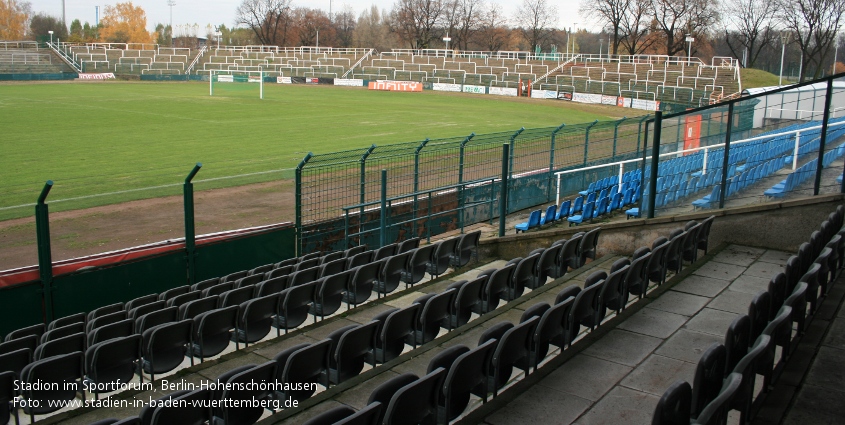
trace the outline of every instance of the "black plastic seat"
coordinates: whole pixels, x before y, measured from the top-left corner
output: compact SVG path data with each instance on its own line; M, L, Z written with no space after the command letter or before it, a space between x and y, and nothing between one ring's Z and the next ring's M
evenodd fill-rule
M454 289L448 289L438 294L428 294L417 299L413 302L421 305L420 311L415 330L409 339L414 339L413 344L421 345L433 340L436 338L443 322L449 318L451 308L453 304L453 300L458 291Z
M456 418L465 410L469 403L471 394L475 394L487 401L487 366L490 362L494 350L499 341L493 339L479 345L473 349L461 354L452 362L444 379L440 396L438 402L438 418L437 423L447 423ZM428 368L431 372L431 364Z
M397 254L406 253L404 252L409 252L418 248L421 240L418 236L413 238L407 239L399 243L397 250Z
M266 280L276 278L282 278L282 277L286 278L293 272L294 266L288 265L290 266L279 267L272 270L264 274L264 279Z
M86 323L86 313L77 313L71 315L56 319L49 323L46 329L48 331L56 328L79 323Z
M166 302L158 300L156 301L139 306L127 311L127 318L130 319L135 320L146 314L158 311L162 309L166 308Z
M367 250L367 246L366 244L350 248L344 251L344 258L349 258L353 257L353 256L366 251Z
M191 291L201 291L205 289L215 285L221 282L219 276L214 278L206 279L191 285Z
M742 381L735 397L731 405L732 408L740 411L740 424L748 424L753 417L751 409L753 400L757 366L758 361L765 353L772 342L771 337L767 335L761 335L743 358L737 364L733 372L742 374Z
M578 286L573 284L568 286L562 290L556 295L555 299L554 304L558 304L565 301L566 299L570 298L574 299L580 293L582 289Z
M373 365L385 363L399 356L404 349L406 338L414 333L416 322L420 308L419 304L413 304L405 308L389 310L378 315L373 319L380 322L377 331L375 348L368 357L367 361Z
M167 373L179 366L184 359L187 348L191 341L192 320L182 320L182 321L165 324L147 330L142 334L141 355L141 369L138 374L143 377L142 372L145 372L151 376L151 381L155 381L155 373Z
M166 301L166 307L179 307L191 301L197 300L201 298L201 291L196 290L192 290L184 294L174 296Z
M268 335L270 331L278 305L279 294L272 294L267 296L254 299L241 304L239 310L237 326L237 330L233 333L232 338L237 342L244 342L247 346L262 339Z
M513 274L516 266L512 264L492 272L481 292L481 299L474 311L479 314L486 314L496 309L502 297L504 297L510 286Z
M805 329L807 313L807 307L806 294L808 285L804 282L799 282L795 288L784 302L784 305L792 307L792 323L795 325L797 337L803 335Z
M378 421L382 414L385 406L378 402L373 402L351 415L336 422L335 425L378 425L382 422L378 422Z
M832 281L831 275L831 271L836 269L831 264L831 256L833 253L833 249L824 246L814 262L820 266L817 278L820 289L820 297L825 297L827 294L829 285Z
M314 322L318 315L323 320L326 315L330 315L336 312L341 306L348 284L355 272L354 270L348 271L325 277L320 280L315 291L314 301L309 312L314 316Z
M19 393L26 400L37 400L41 402L36 406L28 403L24 408L24 412L30 416L30 423L35 423L35 415L39 415L53 412L62 408L80 393L84 400L85 391L81 384L83 376L83 352L75 352L69 354L59 355L32 362L22 370L20 380L23 384L23 390ZM32 385L38 383L43 385Z
M677 274L683 269L683 245L685 238L685 233L682 230L669 238L670 244L666 251L665 259L667 270L671 270Z
M398 376L393 377L376 387L370 394L367 404L369 405L376 402L381 403L382 406L387 406L394 395L403 387L419 380L418 376L412 373L405 373ZM384 410L383 408L376 422L378 424L383 424Z
M288 281L288 287L297 286L317 281L320 277L320 267L318 266L300 270L293 273L289 276Z
M769 320L773 320L781 306L782 306L787 296L786 287L786 275L783 273L779 273L770 280L768 287L768 291L771 299L770 306Z
M320 271L319 276L321 278L337 274L346 271L346 259L342 258L339 258L332 261L327 262L320 265Z
M732 403L740 388L743 377L738 373L731 373L724 381L717 397L705 406L695 421L695 424L706 425L718 425L726 423L730 404Z
M787 261L784 267L784 274L786 275L787 283L786 287L787 295L792 293L794 289L798 283L802 275L804 274L801 268L800 259L798 256L792 255Z
M238 288L251 287L259 283L264 280L263 274L259 275L248 275L238 279L234 283L233 288Z
M325 339L294 352L288 357L284 366L279 365L279 369L284 369L280 375L280 382L293 384L318 383L328 389L329 383L327 378L329 369L328 361L331 344L331 339ZM317 389L313 386L303 386L302 390L298 388L283 392L276 391L276 396L281 400L291 399L300 402L312 396Z
M266 409L257 403L262 401L267 402L274 397L272 386L266 385L262 387L261 383L270 384L274 383L278 364L274 361L270 361L240 372L229 378L226 382L226 386L221 395L222 400L242 401L240 405L236 406L232 403L228 403L217 409L213 409L212 424L223 425L250 425L258 421Z
M257 298L280 292L287 288L287 277L285 276L267 279L261 282L256 285L253 292L253 296Z
M199 425L204 424L211 419L211 415L209 405L211 391L208 389L197 389L186 394L175 397L173 403L167 404L157 405L153 411L151 417L150 425Z
M446 374L445 369L440 368L401 388L393 395L384 412L383 425L427 423L436 417L437 411L437 401L441 384Z
M303 270L311 268L320 267L320 257L315 257L303 260L302 260L294 266L293 271L294 273Z
M341 405L321 413L305 422L301 425L336 425L338 422L355 414L355 410L345 405ZM379 408L382 405L378 402Z
M725 338L726 362L724 377L733 372L739 360L747 354L749 345L751 322L750 318L746 315L737 316L728 328Z
M574 235L569 239L562 242L557 263L559 268L557 277L564 277L570 268L574 270L580 267L580 254L578 250L580 247L581 240L583 236L582 232Z
M274 268L276 269L290 266L294 266L300 261L300 257L296 257L292 258L289 258L281 261L274 264Z
M685 229L686 233L682 247L682 259L690 263L691 263L697 260L698 252L698 235L701 229L701 224L699 223L690 222Z
M128 336L134 333L135 323L130 319L126 319L121 321L96 328L87 333L87 345L90 346L110 339Z
M90 322L94 319L105 315L115 313L119 311L124 311L124 303L116 303L97 308L87 313L86 323Z
M476 262L478 261L478 247L481 233L480 229L479 230L462 235L456 245L453 254L451 255L450 264L453 267L462 267L469 263L474 254Z
M380 276L374 287L378 295L386 295L396 290L401 283L402 273L406 272L406 268L412 253L407 252L388 257L384 261Z
M54 340L79 333L86 333L85 325L82 323L75 323L50 330L41 335L41 344Z
M723 344L713 343L701 356L696 366L692 390L692 400L690 417L694 419L698 417L704 407L717 397L721 389L724 376L727 352Z
M167 301L179 295L187 294L191 289L189 285L181 286L169 289L159 294L159 300Z
M606 273L602 271L592 273L591 277L596 278L598 283L588 286L585 283L585 288L576 296L569 314L569 323L568 338L570 342L576 338L580 332L582 326L589 328L591 331L598 325L597 314L598 297L603 286L601 282L606 278Z
M395 242L384 246L375 250L374 252L372 261L377 261L396 255L397 250L398 246Z
M72 353L77 351L84 352L86 345L86 334L81 332L41 343L35 350L33 354L33 360L37 361L46 358L59 355Z
M372 262L373 255L373 251L364 251L347 258L347 262L346 269L352 269Z
M143 334L144 331L153 327L163 324L177 321L178 315L178 307L166 307L159 310L147 313L135 319L134 328L134 332L138 334Z
M320 264L321 266L334 261L344 258L344 254L343 251L335 251L322 255L320 258Z
M299 258L299 262L296 264L307 261L314 259L318 259L323 256L322 252L317 251L319 252L312 252L307 254L301 255Z
M788 306L782 306L773 320L767 325L762 334L771 336L772 341L767 352L762 355L758 361L756 372L764 376L764 383L763 388L766 392L771 388L773 380L773 376L775 365L784 362L789 351L789 347L791 336L791 319L792 309ZM781 358L776 360L776 347L781 347Z
M239 279L248 275L248 270L241 270L243 271L239 271L231 273L220 278L220 282L234 282Z
M193 318L193 333L192 342L190 348L190 356L199 358L201 362L206 358L217 355L227 348L231 339L231 334L237 326L238 306L229 306L199 314Z
M444 240L438 243L427 266L427 272L435 278L436 278L446 272L451 265L451 259L454 255L456 246L460 239L456 237Z
M579 254L579 267L584 265L587 259L595 259L597 254L597 248L598 240L601 230L600 226L585 233L581 240L578 250Z
M128 312L138 307L148 304L153 303L159 300L158 294L150 294L148 295L142 296L129 301L124 304L124 309Z
M546 310L540 317L537 325L531 338L529 349L528 364L536 371L539 364L547 355L551 344L554 344L563 349L566 343L565 338L567 333L563 326L570 313L575 299L573 298L568 301L564 301L553 306Z
M690 421L691 388L688 382L682 381L676 381L666 390L659 400L655 409L652 420L652 425L688 425Z
M231 306L237 306L251 299L255 289L251 286L247 286L229 290L217 295L218 299L217 307L219 308Z
M488 279L487 275L468 281L458 281L448 287L451 289L458 289L448 318L445 320L446 328L449 330L462 326L469 322L472 312L477 308L481 298L481 293Z
M6 353L0 354L0 373L11 372L17 379L20 375L20 373L25 366L32 362L33 358L33 350L26 348L20 348L20 349Z
M275 264L273 263L269 263L271 264L267 264L253 268L248 271L248 276L255 275L263 276L265 273L270 271L274 269L275 268Z
M303 324L307 320L312 301L319 282L312 282L305 284L291 287L287 289L279 294L279 301L275 317L273 321L273 325L277 330L277 337L280 333L280 329L284 329L286 334L289 329L293 329Z
M535 289L545 285L549 277L555 279L559 277L558 275L559 267L557 262L562 245L555 245L542 251L536 266L537 267L535 275L536 277L529 289Z
M414 250L408 262L405 272L402 273L401 280L408 286L412 286L422 280L427 270L427 266L433 255L436 245L426 245Z
M222 281L219 283L209 287L202 290L201 296L204 298L214 296L218 296L230 290L234 289L234 281Z
M192 319L198 315L213 310L217 308L218 300L218 296L211 296L202 298L188 302L179 306L179 320Z
M368 354L375 349L375 340L379 325L376 321L361 325L352 325L336 330L326 337L334 343L329 353L328 372L328 381L333 384L338 384L358 375L363 369Z
M711 216L701 222L701 228L699 229L697 241L697 249L704 250L705 256L708 252L709 240L709 236L712 225L715 219L715 215L711 215Z
M661 237L654 241L652 245L651 256L647 265L646 266L646 273L648 280L659 285L665 283L667 271L666 258L666 254L670 244L669 240Z
M517 263L507 290L503 295L504 300L510 301L519 297L523 294L525 288L533 286L536 281L536 268L541 254L534 253L522 259Z
M611 268L611 272L607 277L598 296L599 300L599 304L597 312L597 323L601 323L605 318L608 309L616 312L617 314L623 310L625 306L624 300L625 294L624 280L627 275L630 261L626 258L615 261Z
M748 307L748 315L750 322L749 341L756 341L757 337L762 334L763 330L769 322L771 295L766 291L762 291L754 296Z
M820 284L819 283L819 273L822 267L817 263L812 263L810 267L798 281L807 283L806 300L809 305L809 310L808 315L812 315L814 314L818 304Z
M347 306L351 305L356 306L364 302L370 298L374 287L379 278L383 264L383 260L378 262L368 263L355 269L351 279L347 282L347 290L344 294L343 301L347 303Z
M534 317L507 330L501 337L491 358L488 371L488 388L493 390L494 397L498 396L498 391L506 384L512 375L514 366L519 366L527 376L531 371L527 361L530 347L530 338L539 322L538 318Z
M95 394L96 399L101 392L111 392L110 385L127 383L132 380L138 363L142 336L136 334L129 336L107 340L88 347L85 351L85 381L89 390Z
M0 372L0 423L7 424L10 422L12 416L14 416L16 425L19 425L18 407L12 405L11 403L17 395L15 382L19 376L11 372L7 371L5 372Z
M647 247L641 247L634 252L632 261L624 280L625 295L623 297L623 302L627 305L629 294L633 294L641 298L645 295L648 286L647 267L651 257L650 249Z

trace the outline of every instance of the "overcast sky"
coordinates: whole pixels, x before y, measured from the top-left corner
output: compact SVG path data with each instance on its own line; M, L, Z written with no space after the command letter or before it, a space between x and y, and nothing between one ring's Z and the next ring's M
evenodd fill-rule
M174 27L184 24L198 24L202 29L208 24L216 25L221 23L233 27L235 12L242 0L174 0L175 4L172 8L172 20ZM374 4L381 9L391 9L396 0L294 0L295 6L324 9L327 13L331 5L332 12L338 12L346 5L352 8L356 16ZM100 18L102 18L104 6L116 4L119 0L65 0L66 20L68 25L75 19L93 24L97 21L95 7L100 5ZM157 23L169 24L170 20L170 8L167 0L135 0L132 4L142 7L146 12L149 31L153 29ZM593 26L580 20L577 13L579 0L551 0L558 7L558 27L576 26L580 27ZM62 14L62 0L30 0L34 14L41 12L61 18ZM488 0L502 4L506 13L511 17L516 13L518 0Z

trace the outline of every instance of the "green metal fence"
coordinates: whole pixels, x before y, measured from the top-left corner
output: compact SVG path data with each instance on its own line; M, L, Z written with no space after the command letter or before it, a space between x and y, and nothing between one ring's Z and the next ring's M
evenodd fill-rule
M502 144L509 144L507 213L549 202L557 193L553 173L561 170L630 158L638 155L642 142L640 134L645 117L543 128L519 129L497 133L464 135L444 139L415 141L326 154L308 154L297 169L296 184L298 247L300 253L343 249L360 244L377 246L414 236L426 238L498 217L499 188L502 166ZM382 192L381 173L387 171L387 185ZM382 197L386 203L384 222L387 227L382 229ZM572 175L573 180L587 177Z

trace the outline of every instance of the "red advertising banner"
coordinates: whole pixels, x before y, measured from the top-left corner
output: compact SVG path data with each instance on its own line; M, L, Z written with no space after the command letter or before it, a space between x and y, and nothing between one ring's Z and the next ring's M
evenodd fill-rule
M423 87L422 83L405 81L369 81L368 88L371 90L396 91L403 92L423 92Z
M700 147L701 116L699 115L685 117L685 122L684 127L685 131L684 136L684 150L691 149Z

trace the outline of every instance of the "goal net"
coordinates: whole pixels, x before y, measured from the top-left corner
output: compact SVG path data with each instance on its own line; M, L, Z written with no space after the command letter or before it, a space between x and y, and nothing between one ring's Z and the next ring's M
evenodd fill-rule
M212 70L209 77L209 92L210 96L252 97L257 95L259 99L264 99L264 80L265 76L263 71L230 71Z

